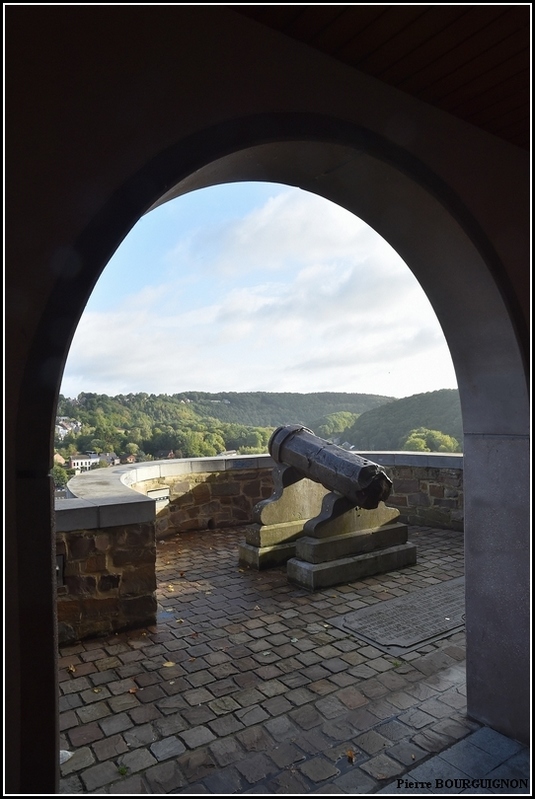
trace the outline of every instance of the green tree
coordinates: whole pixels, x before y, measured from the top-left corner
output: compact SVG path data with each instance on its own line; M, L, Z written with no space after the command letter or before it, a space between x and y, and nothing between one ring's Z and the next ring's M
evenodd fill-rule
M65 487L68 481L68 476L66 470L59 465L55 463L51 471L51 475L53 479L54 483L56 489L60 489Z
M102 439L98 438L93 438L90 443L91 451L100 454L105 451L106 446L106 442Z
M411 430L408 434L400 443L400 449L406 451L448 452L460 452L461 448L458 441L453 437L436 430L432 430L422 427Z
M357 414L345 411L341 411L336 413L328 414L320 419L313 423L312 428L317 436L328 438L334 435L342 433L353 426L360 414Z

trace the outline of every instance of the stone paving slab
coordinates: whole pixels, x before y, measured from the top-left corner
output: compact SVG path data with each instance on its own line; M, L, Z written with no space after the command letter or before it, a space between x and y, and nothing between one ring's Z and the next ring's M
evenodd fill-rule
M158 543L159 609L157 626L82 642L60 650L60 748L74 754L61 768L60 793L187 794L302 794L404 792L394 781L423 773L442 780L457 774L467 780L481 768L500 780L529 771L525 748L467 719L464 668L464 633L460 631L404 655L392 656L334 625L332 620L359 607L369 607L463 575L463 535L454 531L412 528L409 537L418 547L418 564L401 570L312 593L287 583L284 566L260 572L238 566L238 547L245 537L242 529L188 533Z
M414 593L395 597L369 607L358 609L332 620L333 624L345 630L351 631L360 639L368 642L382 651L396 656L408 653L442 638L447 634L464 629L464 578L460 577L435 584Z

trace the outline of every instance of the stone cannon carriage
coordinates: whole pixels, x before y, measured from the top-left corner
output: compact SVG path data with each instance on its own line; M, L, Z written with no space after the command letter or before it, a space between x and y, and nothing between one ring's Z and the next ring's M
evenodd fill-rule
M416 547L408 541L408 528L397 521L399 511L384 504L392 491L392 481L380 465L322 439L302 425L289 425L276 428L269 441L269 451L276 465L273 471L274 490L270 498L257 504L254 511L255 524L247 531L246 542L240 548L240 562L259 569L286 562L288 580L306 588L314 589L357 580L363 577L386 572L416 563Z

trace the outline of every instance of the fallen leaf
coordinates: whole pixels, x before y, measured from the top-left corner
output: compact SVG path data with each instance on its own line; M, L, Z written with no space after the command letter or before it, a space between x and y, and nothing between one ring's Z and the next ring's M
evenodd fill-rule
M180 624L184 623L184 620L182 619L175 619L176 623Z
M171 661L167 661L162 664L164 668L165 667L171 667L175 665L176 665L176 663Z
M128 690L128 693L134 694L135 693L139 690L137 687L133 687Z
M75 674L76 673L76 669L74 665L69 665L66 670L67 670L67 672L71 674Z
M350 749L348 749L346 753L347 758L349 763L353 763L354 761L354 751Z
M172 585L168 585L167 587L169 591L174 591L174 587Z
M94 688L92 689L94 693L100 693L101 691L101 689L99 688Z

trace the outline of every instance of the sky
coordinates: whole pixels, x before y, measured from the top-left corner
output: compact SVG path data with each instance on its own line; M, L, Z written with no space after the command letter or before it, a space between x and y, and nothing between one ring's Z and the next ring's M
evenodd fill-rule
M300 189L269 183L234 183L202 189L172 200L142 217L125 238L105 268L85 308L73 340L62 381L61 394L73 398L83 391L114 395L133 393L173 394L186 391L351 392L400 397L457 386L450 354L434 311L410 269L384 239L360 219L338 205Z

